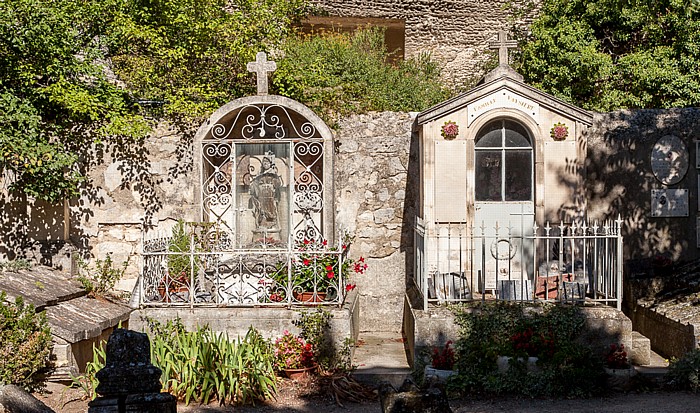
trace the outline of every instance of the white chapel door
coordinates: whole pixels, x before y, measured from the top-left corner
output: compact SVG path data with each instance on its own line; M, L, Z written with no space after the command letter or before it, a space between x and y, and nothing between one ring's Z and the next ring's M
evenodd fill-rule
M475 250L474 268L480 276L479 291L496 290L502 298L517 299L532 299L533 266L532 262L533 242L528 237L532 236L534 217L534 177L533 140L530 133L520 124L510 119L498 119L488 123L479 131L475 142L474 187L475 213L474 218L475 236L481 236L483 227L485 237L475 239Z

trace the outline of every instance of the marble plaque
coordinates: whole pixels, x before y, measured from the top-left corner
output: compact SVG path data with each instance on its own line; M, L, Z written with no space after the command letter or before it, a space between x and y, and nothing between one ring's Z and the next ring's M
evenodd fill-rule
M466 141L462 140L448 141L438 139L435 143L435 176L434 197L435 219L439 222L467 222L467 177L466 168L467 158Z
M656 178L665 185L672 185L681 181L687 172L689 160L689 156L686 146L678 137L671 135L666 135L658 140L652 149L651 160L651 164L652 170Z
M689 212L688 203L688 189L652 189L651 196L651 211L652 217L683 217L688 216Z

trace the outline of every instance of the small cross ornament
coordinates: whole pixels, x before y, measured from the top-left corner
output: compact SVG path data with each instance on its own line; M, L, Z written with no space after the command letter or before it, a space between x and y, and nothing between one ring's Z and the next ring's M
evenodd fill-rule
M493 50L498 50L499 58L499 66L506 66L509 64L508 57L508 49L512 49L517 47L517 42L513 40L508 40L507 38L508 36L506 31L500 30L496 41L489 44L489 48Z
M247 63L247 71L256 73L257 77L257 95L268 95L268 72L272 72L277 69L276 62L272 61L267 61L267 57L265 52L258 52L256 55L256 61Z

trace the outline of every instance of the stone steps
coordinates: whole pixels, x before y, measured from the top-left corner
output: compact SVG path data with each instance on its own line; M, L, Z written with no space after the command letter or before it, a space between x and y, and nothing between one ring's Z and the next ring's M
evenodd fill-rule
M412 370L407 361L407 354L401 332L360 332L356 345L352 364L357 367L352 376L357 380L368 385L376 385L382 381L387 381L398 389L405 379L411 376Z

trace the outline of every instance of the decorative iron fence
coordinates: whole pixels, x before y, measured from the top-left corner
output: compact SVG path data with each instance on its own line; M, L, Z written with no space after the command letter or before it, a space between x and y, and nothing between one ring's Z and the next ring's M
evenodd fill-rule
M254 248L238 249L231 247L230 234L216 230L213 224L200 224L193 226L184 233L162 234L144 233L142 258L143 264L140 280L140 304L144 306L194 307L201 306L228 306L235 307L343 304L346 292L348 269L351 262L347 257L347 247L341 239L335 247L323 241L308 241L283 243L264 240Z
M468 226L464 224L428 224L418 217L414 233L415 257L414 280L423 298L425 309L432 303L460 302L478 300L557 301L579 303L600 303L621 309L622 293L623 238L621 234L621 218L601 224L562 224L539 227L535 224L530 228L499 227L489 228Z

